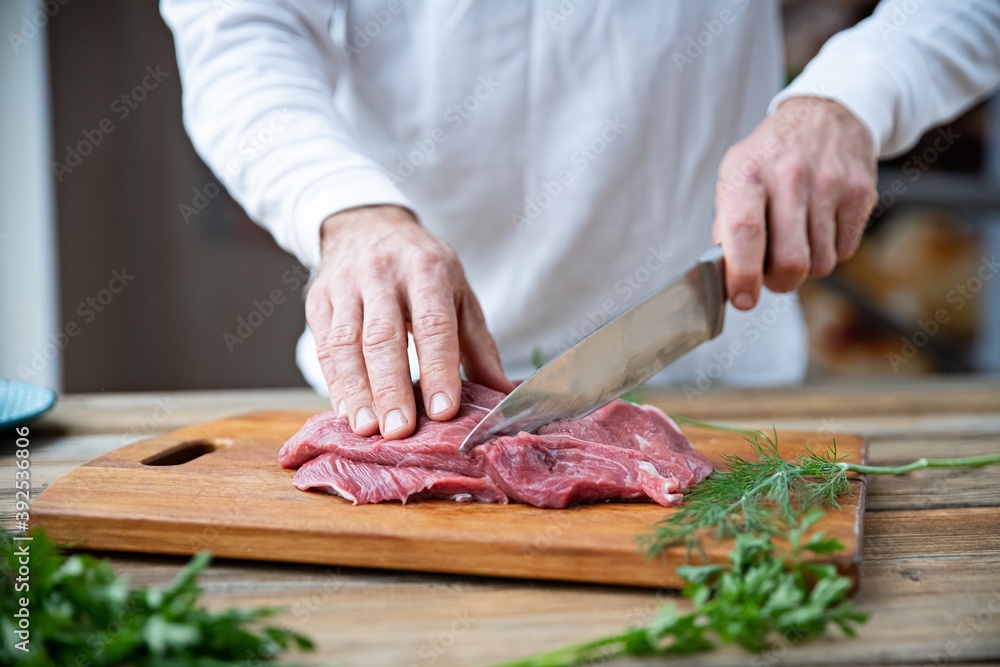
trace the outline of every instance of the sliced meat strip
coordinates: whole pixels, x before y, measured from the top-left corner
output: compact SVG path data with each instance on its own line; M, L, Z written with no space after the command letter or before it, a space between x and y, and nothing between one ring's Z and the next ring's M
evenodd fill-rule
M562 508L579 503L590 503L605 500L643 500L650 498L663 505L675 505L682 496L674 493L681 485L668 468L663 470L636 450L582 441L573 436L559 435L540 436L521 433L516 436L499 438L478 448L486 461L488 474L511 499L540 507Z
M347 460L339 457L335 454L326 453L301 466L292 479L296 487L302 490L317 489L341 496L355 504L375 503L394 500L404 503L414 498L423 499L438 498L459 501L471 501L506 504L508 499L501 489L489 479L484 477L470 477L438 470L414 466L394 467Z

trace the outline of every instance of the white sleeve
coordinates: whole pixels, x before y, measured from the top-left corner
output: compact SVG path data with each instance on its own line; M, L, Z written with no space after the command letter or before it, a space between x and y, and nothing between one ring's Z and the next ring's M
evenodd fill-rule
M254 221L268 229L279 244L312 268L319 262L319 225L331 214L351 207L374 204L394 204L413 208L384 171L355 145L350 124L334 110L333 92L346 55L334 45L330 32L334 3L327 0L239 0L161 0L161 13L174 34L183 88L184 123L198 152Z
M870 18L832 37L800 75L771 102L771 112L782 100L795 96L819 96L835 100L852 112L871 131L878 156L890 157L901 153L913 145L925 131L938 124L949 121L1000 85L1000 0L882 0Z

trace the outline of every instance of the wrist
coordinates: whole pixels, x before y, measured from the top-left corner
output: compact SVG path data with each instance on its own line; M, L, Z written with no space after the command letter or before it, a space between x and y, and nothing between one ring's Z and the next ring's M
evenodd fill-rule
M321 256L334 243L336 238L346 231L360 227L371 227L375 225L408 225L419 224L414 215L409 209L394 205L369 205L347 209L329 216L320 225L320 246Z
M875 147L873 136L870 130L852 111L839 101L831 98L814 95L793 95L782 100L774 109L774 113L786 114L792 117L791 124L796 125L806 122L812 122L816 124L822 124L833 122L850 134L862 139L871 148L870 152L874 155Z

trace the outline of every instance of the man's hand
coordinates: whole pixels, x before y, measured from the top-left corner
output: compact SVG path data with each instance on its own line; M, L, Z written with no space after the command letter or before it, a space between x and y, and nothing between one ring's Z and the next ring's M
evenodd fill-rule
M757 303L762 281L771 291L784 292L796 290L808 276L824 276L856 252L863 231L877 199L874 146L868 131L853 115L836 102L814 97L799 97L787 99L747 137L729 149L721 164L716 198L715 239L724 246L727 290L734 307L747 311Z
M513 388L502 372L497 347L486 326L480 307L467 282L457 256L449 247L422 228L408 210L394 206L369 206L341 212L326 219L321 228L321 263L306 297L307 320L317 342L318 353L334 409L349 418L352 429L359 435L381 434L389 440L410 436L417 423L407 352L407 331L412 330L421 370L421 388L426 411L432 419L443 421L454 417L460 406L461 385L460 362L469 379L505 392Z

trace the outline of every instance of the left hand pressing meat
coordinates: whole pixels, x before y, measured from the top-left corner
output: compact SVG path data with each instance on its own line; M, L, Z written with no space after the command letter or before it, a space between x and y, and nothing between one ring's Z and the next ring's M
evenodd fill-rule
M355 434L369 436L380 432L385 439L401 439L413 433L417 419L407 351L407 331L411 328L421 370L420 384L427 414L435 421L452 419L459 409L461 390L460 364L470 379L499 391L508 391L513 387L503 374L497 348L455 252L420 226L408 210L395 206L373 206L347 210L327 218L321 229L322 260L306 298L307 320L317 342L317 350L335 412L347 417Z

